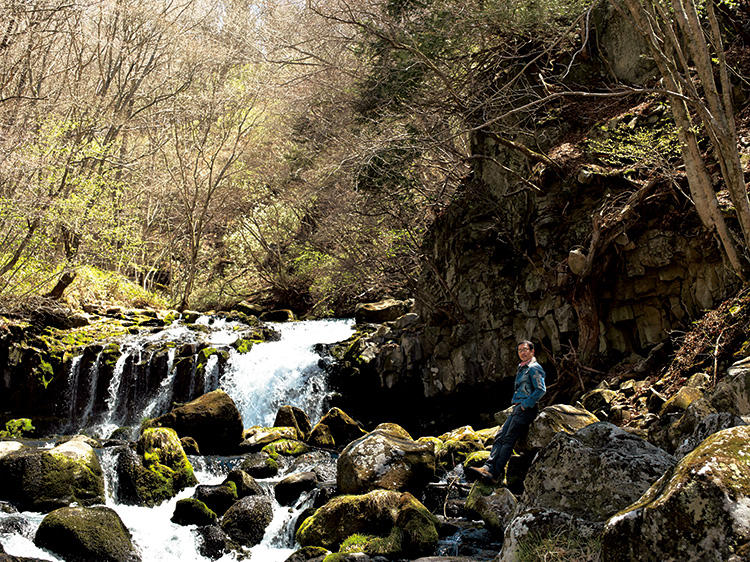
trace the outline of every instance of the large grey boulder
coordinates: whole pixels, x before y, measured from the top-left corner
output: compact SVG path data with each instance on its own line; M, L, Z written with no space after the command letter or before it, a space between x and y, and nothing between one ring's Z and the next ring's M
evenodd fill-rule
M25 447L7 446L0 456L0 498L9 501L22 510L46 512L75 503L86 506L104 502L104 482L100 464L93 448L82 438L75 438L48 450Z
M675 458L681 459L696 448L702 442L711 435L721 430L739 426L748 425L742 418L728 412L710 414L703 418L694 429L692 434L687 437L680 443L675 452Z
M337 462L337 481L339 492L346 494L361 494L377 489L383 489L414 492L424 487L435 475L435 456L432 444L419 443L407 438L400 437L387 430L378 429L350 443L342 452Z
M174 409L170 412L150 421L148 425L152 427L168 427L174 429L180 437L190 436L194 438L198 444L202 454L223 454L235 452L243 437L243 426L240 414L232 398L222 390L218 389Z
M530 468L524 483L525 490L520 502L527 508L544 508L556 510L593 521L603 521L636 500L660 477L676 463L674 457L650 443L607 422L599 422L581 429L573 435L558 433L546 448L540 451Z
M503 540L503 547L497 560L501 562L516 562L521 558L524 542L538 543L540 537L545 537L567 535L579 542L589 540L594 544L601 532L604 522L594 522L552 509L542 508L531 508L516 515L505 529Z
M91 508L75 508L67 507L58 509L45 516L37 531L34 542L38 546L49 550L70 562L86 562L94 560L105 562L140 562L140 556L132 542L130 533L116 512L106 507L100 506Z
M639 560L718 561L747 559L750 538L750 426L742 426L721 431L712 435L665 474L637 501L608 520L602 540L602 561Z
M487 530L494 534L502 536L503 532L514 514L517 507L517 501L514 495L505 487L496 487L477 481L472 487L465 504L466 509L478 515L485 523Z

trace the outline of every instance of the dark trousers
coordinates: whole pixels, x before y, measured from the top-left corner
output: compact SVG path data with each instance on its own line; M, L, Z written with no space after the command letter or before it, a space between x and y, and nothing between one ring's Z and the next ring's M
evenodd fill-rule
M535 418L538 412L538 407L529 408L522 410L518 404L512 412L496 435L490 455L485 465L494 478L503 477L506 465L512 453L514 445L520 437L524 435L528 428Z

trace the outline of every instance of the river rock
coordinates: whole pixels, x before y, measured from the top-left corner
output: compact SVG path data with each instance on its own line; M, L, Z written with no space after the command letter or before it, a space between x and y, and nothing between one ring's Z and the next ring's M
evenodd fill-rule
M579 542L583 540L590 540L595 545L603 527L603 522L598 523L579 518L569 514L546 508L532 508L521 512L515 516L507 526L505 530L502 549L497 559L500 562L516 562L521 559L523 551L522 544L526 541L538 542L541 537L567 535ZM624 557L617 560L628 560ZM596 546L591 550L596 550Z
M275 497L280 505L287 506L293 505L302 493L314 489L319 481L315 472L303 472L288 476L276 484L274 488Z
M540 449L546 446L558 432L572 434L584 427L599 421L592 413L584 409L562 404L557 404L543 409L532 423L525 439L521 440L518 445L519 450L529 450Z
M194 438L203 454L218 454L234 452L242 440L243 434L243 426L240 414L232 398L222 390L218 389L174 409L169 413L150 421L149 425L153 427L168 427L174 429L181 437L189 436Z
M284 562L323 562L325 558L331 552L323 547L308 546L297 550L288 557Z
M201 555L213 560L218 559L228 553L238 550L241 546L236 543L217 525L204 525L196 528L195 531L198 536L198 550Z
M84 440L76 438L48 450L12 446L7 448L9 452L0 456L0 498L7 500L23 511L40 511L45 512L75 503L86 506L104 502L104 482L101 467L95 452Z
M209 525L214 524L217 520L217 514L212 510L203 502L194 498L185 498L180 500L176 503L174 512L170 520L179 525Z
M238 499L248 496L255 495L264 495L264 492L262 488L252 476L245 471L239 468L235 468L228 473L222 485L226 485L230 482L234 483Z
M362 436L366 433L355 420L348 415L342 410L336 407L329 410L321 419L311 433L316 434L316 427L325 425L325 429L318 430L318 432L324 432L327 430L334 442L335 446L342 448L352 441ZM311 443L313 438L311 435Z
M118 476L118 498L122 503L148 506L153 506L173 497L184 488L197 484L193 469L182 448L176 432L169 428L151 428L144 431L137 444L137 454L127 447L122 448L118 456L117 466Z
M300 408L288 405L280 406L275 419L274 427L292 427L296 429L298 434L295 438L306 440L312 429L308 416Z
M484 521L487 529L493 534L502 536L505 529L516 509L518 503L514 495L505 487L495 487L479 482L475 482L466 500L465 507Z
M93 560L111 562L140 562L140 557L131 539L130 533L114 510L101 506L90 508L82 508L66 507L58 509L45 516L37 531L34 543L41 548L46 548L70 562L83 562Z
M607 521L602 540L602 561L648 559L692 561L719 560L730 560L736 549L750 542L750 426L743 426L723 430L709 437L665 474L637 501Z
M239 468L254 478L269 478L275 476L279 471L279 466L277 461L264 452L260 452L249 454L244 456Z
M392 557L416 557L432 552L437 545L438 536L436 518L411 494L385 490L376 490L363 495L338 496L319 509L302 523L296 534L297 541L303 546L319 546L335 551L345 539L354 534L373 535L372 539L365 549L365 553L380 554Z
M349 494L361 494L377 489L384 489L415 492L421 489L435 476L435 455L432 445L418 443L410 439L405 439L383 430L376 430L350 443L342 452L337 462L337 482L340 493Z
M407 313L412 306L412 302L407 300L403 301L394 299L386 299L381 301L370 303L360 303L355 306L355 320L357 324L368 323L382 323L394 320Z
M267 498L259 496L248 496L234 503L224 515L221 524L222 529L234 540L244 546L254 546L262 540L266 527L270 524L273 515L271 501Z
M239 447L241 451L255 452L261 449L266 445L280 439L293 439L295 440L299 438L299 432L297 428L293 427L274 427L268 428L256 426L248 429L244 431L244 438Z
M235 483L230 481L225 484L217 485L200 485L196 487L193 497L203 503L218 516L222 516L238 499L237 487Z
M603 521L638 498L667 470L676 464L675 458L650 443L607 422L599 422L588 426L571 435L564 432L558 433L546 447L540 451L531 466L524 482L525 490L520 502L527 508L546 508L564 512L593 521Z

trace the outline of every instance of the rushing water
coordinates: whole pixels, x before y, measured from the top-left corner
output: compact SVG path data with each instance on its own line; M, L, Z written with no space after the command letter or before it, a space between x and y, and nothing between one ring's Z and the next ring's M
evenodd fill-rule
M231 351L221 378L216 361L207 363L204 390L223 389L232 397L240 410L245 427L272 424L278 407L284 404L295 405L306 411L314 423L321 417L323 399L327 391L324 374L317 366L319 357L311 350L314 344L340 341L351 336L352 321L334 320L272 324L281 334L281 341L256 344L246 355ZM170 520L178 499L193 496L194 487L184 490L176 497L153 508L120 505L113 492L116 487L115 454L108 448L99 452L106 481L106 505L116 511L130 531L144 562L186 562L209 560L200 555L194 527L173 524ZM122 354L116 365L106 398L106 411L103 421L93 427L97 434L105 436L123 420L117 410L121 402L122 369L129 357L141 357L145 345L193 338L191 331L179 322L163 330L146 336L128 336L121 344ZM291 526L307 504L304 495L293 508L279 506L274 500L273 518L260 544L250 549L251 559L264 562L283 561L295 550ZM61 560L33 545L33 535L45 514L25 512L20 515L0 513L0 542L8 554L56 561ZM230 469L241 460L231 458L190 457L200 484L220 484ZM170 350L167 364L168 374L138 416L128 413L129 417L154 416L164 412L171 402L175 359L174 350ZM236 325L223 320L204 317L198 321L212 330L205 336L213 346L230 345L236 338ZM286 475L282 472L276 478L259 481L273 498L272 485ZM73 383L81 375L79 361L73 361L69 378ZM11 518L22 519L24 528L14 530L9 523ZM91 380L95 381L100 364L98 357L91 367ZM71 426L78 429L88 422L86 418L79 422L71 419ZM95 405L87 403L83 414L90 416ZM236 560L235 554L226 554L220 561ZM75 400L75 386L71 387L71 399Z

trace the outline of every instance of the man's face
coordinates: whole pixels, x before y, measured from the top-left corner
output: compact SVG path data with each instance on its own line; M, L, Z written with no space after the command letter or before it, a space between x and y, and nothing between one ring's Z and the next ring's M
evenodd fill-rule
M534 353L529 347L528 344L522 344L518 346L517 352L518 350L518 355L522 362L525 362L529 360L533 357Z

